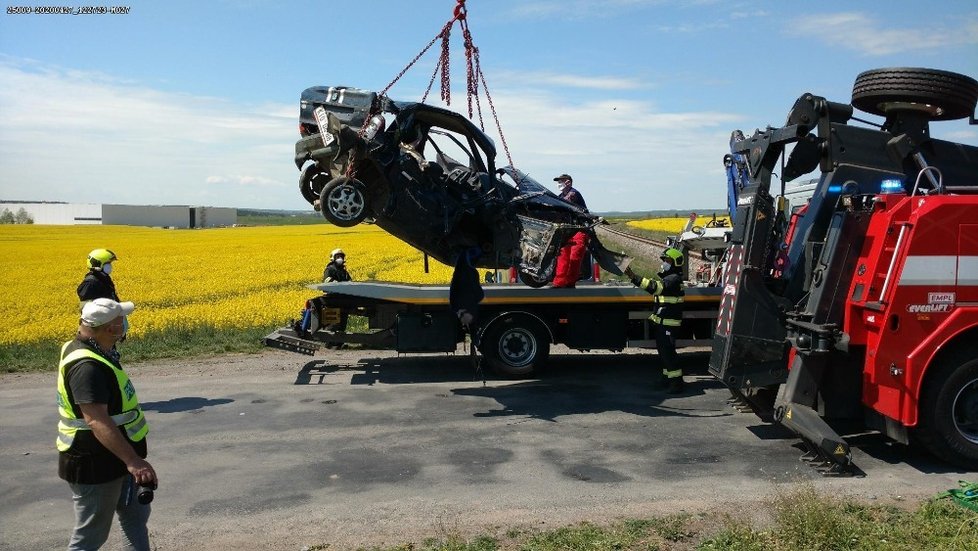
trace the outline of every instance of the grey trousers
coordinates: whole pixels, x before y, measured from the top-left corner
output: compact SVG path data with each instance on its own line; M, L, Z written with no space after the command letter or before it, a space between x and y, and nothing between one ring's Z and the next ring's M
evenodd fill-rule
M100 549L108 537L114 513L118 514L119 522L122 532L122 549L126 551L150 551L147 523L151 509L150 504L142 505L138 503L132 477L128 474L110 482L101 484L68 484L72 488L75 516L75 526L67 551L90 551Z

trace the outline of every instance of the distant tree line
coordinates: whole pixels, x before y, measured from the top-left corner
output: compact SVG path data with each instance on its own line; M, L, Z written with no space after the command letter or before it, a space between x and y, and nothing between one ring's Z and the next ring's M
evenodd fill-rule
M35 219L22 207L15 213L11 212L9 209L5 208L0 213L0 224L33 224Z

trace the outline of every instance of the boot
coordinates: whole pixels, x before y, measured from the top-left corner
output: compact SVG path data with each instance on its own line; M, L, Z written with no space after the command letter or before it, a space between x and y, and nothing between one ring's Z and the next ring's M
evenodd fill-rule
M667 393L670 394L679 394L684 392L685 385L682 376L669 379Z

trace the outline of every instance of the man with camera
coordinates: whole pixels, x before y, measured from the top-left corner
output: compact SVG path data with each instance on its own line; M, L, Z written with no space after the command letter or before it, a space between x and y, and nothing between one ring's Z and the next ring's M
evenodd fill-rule
M62 347L58 378L59 433L56 443L59 454L59 476L68 482L73 494L75 524L68 550L99 549L107 539L115 512L122 528L124 549L150 550L147 525L153 493L158 481L153 467L146 461L148 425L139 404L133 384L112 351L125 334L123 319L135 309L132 302L120 302L107 298L98 298L83 305L77 336Z

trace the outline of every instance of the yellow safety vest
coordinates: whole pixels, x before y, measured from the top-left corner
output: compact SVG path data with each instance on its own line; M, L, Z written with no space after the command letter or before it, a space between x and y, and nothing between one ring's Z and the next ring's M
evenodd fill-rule
M91 430L83 418L76 411L68 395L65 377L69 367L81 360L87 358L99 361L111 368L119 387L122 400L122 412L110 416L114 423L124 429L129 439L134 442L142 441L148 432L148 425L138 402L135 389L126 373L107 359L87 348L80 348L65 355L66 348L74 341L69 341L63 345L61 353L62 358L59 365L58 386L59 432L56 442L57 449L62 452L69 450L74 440L75 434L80 430Z

